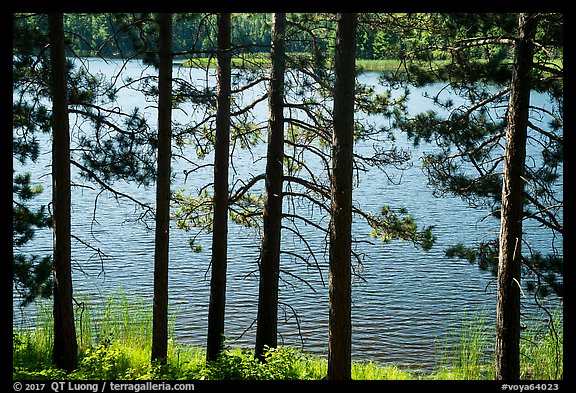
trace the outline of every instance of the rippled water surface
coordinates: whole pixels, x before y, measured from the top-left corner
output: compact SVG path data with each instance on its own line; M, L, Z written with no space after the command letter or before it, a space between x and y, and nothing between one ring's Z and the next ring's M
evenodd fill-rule
M354 266L353 297L353 359L395 363L419 369L432 368L437 360L438 347L449 333L457 330L464 317L482 311L492 320L496 301L496 285L492 276L463 260L445 258L445 248L456 243L470 243L494 237L497 230L498 221L484 217L486 212L470 209L461 199L433 197L417 158L429 147L412 148L413 166L404 171L390 169L387 174L400 184L394 184L377 168L362 175L353 196L365 208L375 212L385 204L394 207L406 207L422 226L433 225L438 241L431 251L424 252L405 242L380 243L369 236L370 228L359 220L353 225L357 238L375 243L360 243L357 250L366 257ZM74 264L74 287L77 295L95 303L120 294L141 299L151 307L153 281L154 223L148 220L149 227L133 220L138 211L130 201L114 199L109 193L100 194L95 205L96 191L86 188L73 188L73 233L106 254L103 260L76 242L73 252ZM284 255L281 261L283 272L280 290L279 339L283 344L297 346L310 353L325 354L327 349L328 297L328 268L324 258L325 236L314 228L302 226L298 229L306 235L317 254L319 265L307 265L300 259ZM174 319L175 341L205 346L209 295L210 234L200 236L196 243L204 245L203 252L195 253L188 247L191 234L176 228L173 222L170 243L170 301ZM254 232L231 225L229 236L226 329L229 344L254 347L258 284L257 262L260 240ZM235 177L256 175L264 170L265 160L259 159L265 152L263 145L250 154L235 152ZM184 163L173 162L174 190L183 187L193 193L210 179L210 171L200 172L184 181L182 171L188 167ZM49 164L50 154L45 151L39 163L25 169L33 172L33 181L45 185L45 191L36 203L46 203L50 197ZM155 188L143 189L131 184L117 183L116 188L143 201L154 203ZM284 249L307 256L308 251L304 244L287 231L283 232ZM36 253L49 253L51 249L50 231L40 231L32 248ZM127 91L120 96L119 104L150 106L137 92ZM429 104L418 89L411 94L411 110L415 113L425 110ZM118 63L90 60L91 72L98 70L110 75L117 70ZM180 77L203 80L204 72L192 72L175 67ZM125 70L126 75L139 76L143 71L142 65L134 60ZM533 237L547 247L548 239L534 229ZM363 81L377 84L378 74L364 74ZM354 149L358 152L369 149L371 144L360 144ZM267 113L264 102L259 108L263 121ZM403 136L399 134L397 144L408 147ZM149 119L153 124L156 114L149 106ZM313 212L323 226L328 220ZM17 323L21 314L15 309L14 318ZM186 115L175 111L175 118Z

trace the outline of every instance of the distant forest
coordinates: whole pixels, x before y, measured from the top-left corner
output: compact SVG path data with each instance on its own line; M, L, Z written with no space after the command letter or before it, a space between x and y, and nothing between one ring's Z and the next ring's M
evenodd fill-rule
M76 56L130 57L144 47L149 48L158 45L155 41L157 26L152 13L147 17L141 14L79 13L73 13L64 15L64 28L68 33L69 47L73 48ZM356 58L370 60L398 59L400 52L389 50L394 47L402 51L403 42L432 42L432 33L429 29L407 28L405 23L402 30L389 21L385 25L372 20L360 25L356 37ZM195 13L175 14L173 50L175 57L187 57L191 55L208 56L217 48L216 31L216 14ZM286 52L310 52L314 46L323 50L328 55L332 55L334 46L334 19L327 15L322 23L322 18L314 14L315 25L312 32L307 22L312 14L295 14L287 29ZM244 53L268 53L271 41L271 13L243 13L232 15L231 41ZM512 57L509 48L497 48L480 47L472 54L480 58L488 58L495 55ZM28 23L31 30L46 31L46 19L39 18L28 18L22 23ZM426 54L438 60L445 60L450 56L445 50L438 50ZM494 25L485 24L482 34L489 36ZM455 27L452 39L461 34L461 30ZM373 18L375 14L361 14L361 18ZM508 53L492 53L502 51L507 49ZM316 37L314 41L309 40L309 36Z

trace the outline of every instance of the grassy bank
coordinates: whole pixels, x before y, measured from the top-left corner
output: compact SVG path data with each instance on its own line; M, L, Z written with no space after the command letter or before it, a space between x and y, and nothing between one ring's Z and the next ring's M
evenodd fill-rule
M324 358L306 355L294 348L286 347L268 351L266 364L253 360L252 351L229 347L217 363L205 364L205 350L194 346L178 344L171 339L169 343L168 361L166 365L150 365L151 341L151 315L145 309L143 304L135 304L123 299L111 300L98 317L85 310L77 315L79 343L79 367L74 373L66 375L64 371L56 369L51 365L52 329L49 310L41 312L38 321L38 327L32 330L14 330L13 335L13 379L32 379L147 380L243 380L247 379L318 380L326 376L327 364ZM352 379L363 380L433 379L493 379L491 358L492 336L484 318L478 314L463 322L461 331L451 333L444 344L439 343L437 354L438 370L428 374L420 374L391 365L384 365L371 362L354 362L352 369ZM561 313L555 313L554 333L545 325L531 327L523 333L522 348L522 379L563 379L562 349L563 330Z
M396 71L400 68L401 64L400 60L384 59L386 60L374 60L356 59L356 68L362 72L391 72ZM270 60L269 56L255 56L257 55L244 58L238 57L232 57L231 62L233 68L248 69L256 69L263 66L270 66ZM217 64L217 58L200 57L202 58L186 59L182 60L182 66L186 67L201 68L216 68Z
M356 59L356 68L359 73L365 72L402 73L406 72L405 65L400 60L392 59L382 59L376 60L360 59ZM246 57L233 57L231 60L233 68L253 70L270 66L270 59L268 55L262 54L254 54ZM198 57L200 58L186 59L182 60L182 66L186 67L201 68L216 68L218 60L214 57ZM447 60L435 60L430 63L422 63L420 66L422 71L429 71L433 69L437 70L447 65L451 61ZM563 59L552 59L551 64L561 69L563 66ZM309 56L306 54L296 54L302 56ZM481 62L486 62L489 60L478 60Z

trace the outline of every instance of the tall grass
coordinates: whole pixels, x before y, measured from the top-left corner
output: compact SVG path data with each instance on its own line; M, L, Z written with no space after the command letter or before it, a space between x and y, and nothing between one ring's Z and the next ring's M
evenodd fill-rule
M294 348L286 347L267 351L267 363L261 363L254 360L252 351L227 347L218 361L206 364L204 350L194 346L178 344L173 341L174 319L171 323L167 365L150 365L152 316L149 305L130 299L125 296L118 296L95 308L89 307L87 301L79 302L76 315L79 350L79 367L74 373L66 375L64 371L55 369L51 361L52 337L53 337L51 311L48 307L41 308L37 320L37 327L33 329L17 329L13 331L13 379L171 379L186 379L190 380L209 379L302 379L320 380L328 373L326 359L304 354ZM493 378L493 346L494 328L488 321L487 312L479 312L464 317L459 328L452 332L439 343L437 352L438 366L434 372L425 374L416 373L391 365L384 365L373 362L352 362L352 378L359 380L435 379L459 379L472 380ZM563 379L563 338L562 309L557 309L552 316L553 325L547 322L533 323L522 333L521 350L522 355L521 374L522 379Z
M459 332L450 333L444 343L439 346L439 365L437 371L425 377L433 379L458 379L467 380L494 379L494 359L493 354L495 327L488 322L488 313L484 310L464 317ZM552 380L558 380L563 379L563 313L560 305L551 313L549 319L537 320L531 320L525 330L521 332L520 350L521 358L520 366L521 370L521 379Z
M451 379L468 380L493 379L493 369L491 366L491 351L492 337L494 337L493 331L487 323L487 316L486 312L482 311L469 315L465 314L462 321L459 329L449 333L442 343L439 346L439 352L437 356L439 365L437 371L428 377L432 379Z
M531 379L554 380L563 379L563 315L562 308L559 307L550 314L550 321L545 320L538 324L532 324L522 333L521 348L522 363L521 374L521 379Z
M86 299L79 301L76 314L76 321L78 340L81 348L90 346L106 340L132 343L139 347L145 348L151 345L150 339L152 330L152 316L151 305L145 303L142 299L128 298L124 293L116 297L110 297L105 304L93 305Z

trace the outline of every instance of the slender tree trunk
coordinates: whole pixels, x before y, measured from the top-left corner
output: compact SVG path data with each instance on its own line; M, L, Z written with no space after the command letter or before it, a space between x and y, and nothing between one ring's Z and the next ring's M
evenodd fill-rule
M157 176L155 246L153 317L152 346L151 361L165 362L167 355L168 327L168 281L169 259L169 228L171 157L171 133L172 81L172 14L164 13L159 15L159 47L160 53L159 74L158 131L158 161Z
M265 194L263 220L263 233L262 248L260 258L260 277L255 356L263 360L264 346L277 347L278 282L279 277L282 209L284 123L283 111L285 55L284 45L285 39L286 17L285 13L274 13L272 21L272 62L271 79L269 89L269 114L267 160L265 182Z
M66 62L63 23L63 14L48 14L49 28L51 71L53 144L52 149L53 225L54 300L53 314L54 318L54 336L53 361L57 367L69 371L75 370L77 363L77 347L73 303L73 290L71 268L71 189L70 166L70 142L67 91Z
M335 59L334 117L331 190L331 212L329 258L329 329L328 364L328 379L346 380L351 378L351 235L352 213L352 189L353 169L352 162L354 137L354 108L355 62L356 14L352 13L337 14L337 35Z
M208 321L207 352L207 361L216 361L224 344L225 306L227 259L228 213L228 180L229 158L230 112L231 81L230 24L230 13L223 13L218 15L218 84L215 153L214 162L215 166L214 173L214 209L212 247L212 265L211 288Z
M533 43L537 22L533 14L519 14L519 36L516 42L514 68L507 117L507 129L503 179L499 254L495 359L495 379L517 380L520 376L519 344L520 340L520 270L522 255L522 240L523 194L524 182L522 178L525 165L527 132L530 98L532 61L533 63Z

